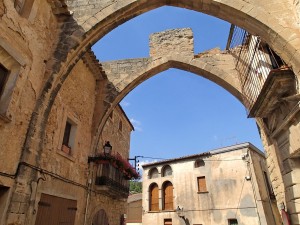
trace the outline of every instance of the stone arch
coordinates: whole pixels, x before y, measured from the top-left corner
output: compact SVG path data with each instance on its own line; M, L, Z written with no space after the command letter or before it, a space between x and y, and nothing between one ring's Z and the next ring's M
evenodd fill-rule
M68 0L63 6L62 14L59 9L54 7L54 13L63 17L63 21L67 25L62 27L62 32L56 49L52 59L49 60L49 65L52 69L48 71L47 79L39 99L36 104L29 126L23 148L24 150L32 148L38 149L42 149L42 143L47 119L55 98L70 71L82 56L89 48L93 44L106 34L119 25L136 16L156 8L167 5L185 8L208 14L235 24L245 29L262 37L288 64L292 65L296 74L300 69L300 59L298 49L300 39L292 35L296 33L296 17L291 19L291 10L287 3L280 5L281 9L274 17L269 4L264 4L264 2L253 4L240 0L233 2L215 0L211 0L206 2L195 0L190 1L180 0L149 1L131 0L106 1L106 6L101 0L95 1L91 6L89 2L85 4L79 4L79 0L74 1ZM33 143L32 139L41 140ZM270 14L265 16L266 12ZM86 14L82 12L86 10Z
M95 208L92 212L88 222L89 225L108 225L109 223L107 214L104 209L100 206L99 206ZM100 222L102 223L98 224L100 223L96 223L94 224L95 221Z
M158 58L140 59L114 61L110 63L103 63L103 67L106 72L107 78L111 84L116 89L116 93L114 93L110 96L111 102L111 107L106 112L102 120L98 121L96 137L94 147L99 146L99 138L103 127L112 109L131 91L141 83L163 71L172 68L174 68L190 72L208 79L222 87L234 96L243 104L242 95L240 89L240 85L235 67L234 59L231 55L224 52L219 52L219 54L211 54L209 53L202 55L204 57L195 58L194 55L183 56L179 54L175 55L171 53L170 56L166 56ZM130 64L126 73L126 68L122 67L122 80L116 79L114 78L121 75L110 71L119 64ZM224 62L227 62L227 67L223 69L222 67ZM141 60L145 63L141 66L134 66L142 63Z

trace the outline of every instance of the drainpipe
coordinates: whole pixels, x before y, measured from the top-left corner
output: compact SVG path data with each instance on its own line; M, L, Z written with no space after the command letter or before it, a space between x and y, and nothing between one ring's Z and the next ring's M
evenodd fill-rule
M89 165L88 163L89 167L88 171L90 172L91 167L92 168L91 177L92 178L88 177L88 181L86 182L88 182L86 202L85 212L84 219L84 224L82 225L86 225L87 220L87 216L88 212L89 202L91 190L91 186L93 178L93 163L92 161L90 165L90 162Z

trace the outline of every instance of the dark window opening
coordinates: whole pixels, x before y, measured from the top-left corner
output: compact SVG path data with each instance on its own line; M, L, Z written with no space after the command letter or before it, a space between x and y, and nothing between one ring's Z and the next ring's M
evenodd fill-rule
M228 219L228 225L238 225L238 223L237 219Z
M63 141L63 145L70 147L69 144L70 137L72 125L71 123L67 121L66 124L64 134Z
M5 67L0 64L0 98L2 94L4 90L4 89L8 76L8 71Z
M266 183L268 191L270 198L271 199L275 199L275 196L274 191L270 183L266 172L264 170L264 176Z
M201 167L206 165L205 164L205 163L203 159L199 159L195 161L195 168Z

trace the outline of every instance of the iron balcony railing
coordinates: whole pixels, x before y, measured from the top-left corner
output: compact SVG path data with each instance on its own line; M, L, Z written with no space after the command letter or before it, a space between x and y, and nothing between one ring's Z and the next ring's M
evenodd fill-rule
M98 186L106 186L109 188L109 192L116 193L121 196L128 196L129 192L129 180L124 178L124 173L110 164L106 163L103 164L101 163L97 165L96 179L94 183Z
M239 78L242 90L243 97L244 103L248 111L249 112L255 103L258 97L259 96L267 78L272 74L271 71L275 69L286 68L287 66L281 58L272 50L268 44L263 41L260 37L251 34L245 30L234 25L231 25L230 32L228 40L226 49L235 57L236 61L236 68L239 73Z

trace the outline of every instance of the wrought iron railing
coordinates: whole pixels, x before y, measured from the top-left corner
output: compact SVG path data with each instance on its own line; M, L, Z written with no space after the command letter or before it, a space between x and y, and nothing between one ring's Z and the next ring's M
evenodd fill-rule
M129 180L124 177L124 173L117 168L108 163L101 163L97 165L97 169L96 176L95 184L101 186L108 186L110 189L110 191L118 192L121 194L119 195L129 194Z
M236 60L236 68L239 73L239 78L242 90L244 103L248 111L249 112L255 103L262 90L263 86L271 71L275 69L283 68L287 67L283 60L272 50L268 44L262 41L260 37L251 34L245 30L234 25L232 25L230 30L229 39L228 37L227 47L226 47L235 58Z

